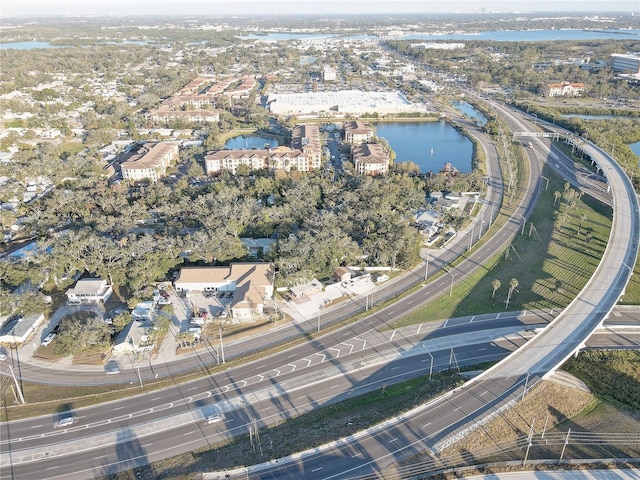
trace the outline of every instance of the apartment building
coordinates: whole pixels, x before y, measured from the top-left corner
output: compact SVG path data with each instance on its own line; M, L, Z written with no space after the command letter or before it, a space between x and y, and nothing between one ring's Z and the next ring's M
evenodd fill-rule
M241 165L246 165L250 171L265 170L283 170L287 172L294 171L308 171L314 168L319 168L311 165L306 154L300 150L281 146L273 149L257 150L222 150L210 152L205 155L205 167L207 175L216 174L222 171L229 171L235 175Z
M353 121L344 123L345 139L346 143L356 144L369 142L372 140L374 132L373 128L367 124L359 121Z
M571 83L567 81L562 81L564 82L558 83L547 84L547 97L568 96L574 97L577 96L581 96L584 91L585 87L585 83Z
M308 165L304 171L306 171L320 168L322 161L322 142L319 127L314 124L303 124L295 127L292 132L291 139L291 148L295 150L300 150L307 157Z
M179 142L161 142L154 144L146 144L137 152L120 165L123 179L136 181L145 180L149 180L155 183L161 178L166 175L167 168L172 164L179 159Z
M380 144L361 144L352 147L352 157L355 168L358 173L364 175L383 175L388 172L390 160L388 155Z

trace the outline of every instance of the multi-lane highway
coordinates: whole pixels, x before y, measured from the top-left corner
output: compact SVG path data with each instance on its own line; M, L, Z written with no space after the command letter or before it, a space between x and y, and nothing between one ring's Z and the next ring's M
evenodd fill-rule
M11 422L2 426L3 474L29 479L37 471L40 478L80 478L133 466L194 448L246 429L254 417L263 423L328 402L347 387L356 390L390 375L384 368L404 368L392 375L408 375L416 367L380 366L372 357L401 362L395 355L404 350L409 352L424 348L419 368L426 369L426 358L433 354L435 366L442 365L442 354L448 367L450 346L440 355L436 347L421 345L439 339L438 329L412 333L391 330L378 334L378 328L449 288L450 279L445 276L398 303L357 324L335 332L324 338L278 355L219 375L208 376L197 382L113 404L79 411L72 427L54 432L52 426L55 418ZM604 288L605 279L592 285L601 294L584 298L600 301L591 308L596 311L588 320L582 319L589 309L574 307L566 317L579 326L577 335L571 333L575 328L552 317L539 319L535 323L551 323L558 332L536 343L534 361L524 355L508 367L508 376L497 367L481 379L435 403L403 421L314 454L281 461L264 469L253 469L254 475L270 478L326 478L331 475L341 478L347 475L367 472L429 446L436 448L471 422L500 406L513 395L519 394L529 374L531 383L545 373L551 364L581 343L604 315L629 275L613 276L613 294ZM533 162L533 181L527 188L527 201L517 208L517 214L496 237L455 270L456 281L466 275L520 230L519 214L526 217L539 190L539 168ZM470 348L455 342L457 362L504 356L510 349L493 338ZM632 265L632 241L624 248L617 247L603 260L614 265L626 259ZM224 409L226 416L224 424L202 425L202 420L211 408ZM638 210L627 200L615 195L617 219ZM308 380L334 376L337 368L343 378L335 386ZM407 280L407 284L421 282L422 268ZM552 354L558 357L547 365L535 361L540 357L551 360ZM473 330L482 330L483 322L473 319ZM596 277L613 273L612 269L600 270ZM619 211L617 206L626 201L629 209ZM610 180L617 173L613 170L604 172ZM615 227L611 237L616 241L620 232ZM469 242L462 240L457 247L464 249ZM100 451L94 457L85 453L96 449ZM82 451L78 452L77 438L82 441ZM422 415L433 418L427 422Z

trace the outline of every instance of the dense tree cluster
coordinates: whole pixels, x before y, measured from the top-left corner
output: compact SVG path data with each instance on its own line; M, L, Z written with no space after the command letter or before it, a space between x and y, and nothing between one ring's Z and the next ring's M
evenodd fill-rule
M245 258L248 254L239 237L272 237L278 240L267 258L275 261L281 273L279 282L294 283L311 276L327 278L337 266L347 264L366 264L407 266L417 259L420 242L419 233L409 225L411 211L424 203L424 183L406 174L394 174L383 178L351 177L333 181L319 173L302 176L285 176L276 178L268 176L237 177L223 176L203 187L179 186L160 183L141 189L122 186L111 189L99 180L67 181L64 188L57 188L29 207L24 228L24 236L38 239L38 250L20 261L0 262L3 288L14 288L28 280L32 285L45 285L51 290L66 286L74 271L84 271L107 279L115 285L126 286L133 296L142 296L153 282L163 279L171 269L185 262L221 263Z

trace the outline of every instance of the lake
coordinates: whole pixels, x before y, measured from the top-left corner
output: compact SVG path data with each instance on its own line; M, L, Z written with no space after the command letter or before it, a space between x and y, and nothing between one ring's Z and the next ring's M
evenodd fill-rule
M627 39L640 40L640 30L509 30L505 31L491 31L470 33L408 35L396 37L389 37L390 39L415 40L486 40L515 42L520 41L547 41L580 40Z
M224 145L224 149L265 149L265 145L268 144L270 149L278 146L278 141L274 139L251 134L246 134L244 135L240 135L230 138Z
M437 172L441 170L447 162L451 164L462 173L470 173L473 151L473 145L471 141L457 130L444 121L430 122L399 122L379 123L375 125L377 136L385 139L396 154L396 162L411 161L417 164L423 174L432 171Z
M640 157L640 141L630 144L629 145L629 146L631 149L636 155L636 156Z
M486 117L479 111L470 104L464 101L457 100L459 101L452 101L451 104L455 109L472 119L477 121L481 125L485 125L488 121Z

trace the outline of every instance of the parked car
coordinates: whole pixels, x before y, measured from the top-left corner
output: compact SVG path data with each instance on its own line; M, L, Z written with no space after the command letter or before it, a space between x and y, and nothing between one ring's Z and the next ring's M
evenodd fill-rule
M227 318L228 314L226 310L222 310L222 312L220 314L221 318Z
M0 361L3 361L7 359L8 357L6 352L4 348L0 348Z
M51 343L56 336L56 333L49 333L44 339L41 344L41 345L46 347L47 346Z

